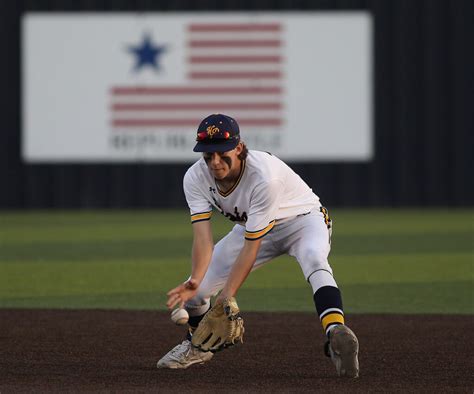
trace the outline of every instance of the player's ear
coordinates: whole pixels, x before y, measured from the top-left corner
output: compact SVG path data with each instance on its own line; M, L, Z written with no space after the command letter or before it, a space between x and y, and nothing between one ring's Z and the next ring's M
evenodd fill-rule
M240 155L240 154L243 150L243 146L242 142L239 142L235 149L236 154L239 155Z

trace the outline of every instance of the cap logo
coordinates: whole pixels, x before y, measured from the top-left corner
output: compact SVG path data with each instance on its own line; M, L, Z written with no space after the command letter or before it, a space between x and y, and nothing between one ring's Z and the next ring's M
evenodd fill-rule
M206 130L208 135L211 140L214 134L219 132L219 128L218 128L214 125L210 126L208 126Z

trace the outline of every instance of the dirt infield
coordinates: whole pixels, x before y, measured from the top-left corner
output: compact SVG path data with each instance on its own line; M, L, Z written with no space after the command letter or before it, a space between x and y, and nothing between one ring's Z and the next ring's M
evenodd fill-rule
M330 360L323 355L323 335L314 315L303 313L245 313L246 327L245 343L219 353L207 364L194 366L186 370L156 370L156 361L182 338L185 329L172 325L166 312L116 311L4 310L0 310L0 393L35 392L154 392L167 393L196 392L200 393L235 392L286 392L290 393L315 392L455 392L472 393L474 389L474 316L353 315L349 317L348 323L358 335L361 347L360 358L361 371L359 380L338 379Z

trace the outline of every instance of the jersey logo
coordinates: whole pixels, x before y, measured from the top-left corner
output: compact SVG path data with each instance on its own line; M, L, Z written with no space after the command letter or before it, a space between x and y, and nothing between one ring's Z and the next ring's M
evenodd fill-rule
M248 218L247 214L245 211L241 214L240 215L238 207L234 207L234 213L225 212L220 205L213 195L212 198L215 205L221 213L222 214L230 220L234 222L246 222Z
M238 207L235 207L234 210L234 215L229 213L225 213L224 215L230 219L232 221L242 222L246 222L247 220L247 216L246 212L243 212L242 215L239 214Z

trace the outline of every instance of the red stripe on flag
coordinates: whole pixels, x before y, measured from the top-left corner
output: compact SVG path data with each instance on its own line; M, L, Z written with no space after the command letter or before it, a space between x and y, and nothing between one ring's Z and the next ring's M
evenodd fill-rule
M172 110L278 110L282 108L281 103L220 103L216 102L214 103L210 102L208 103L125 103L115 104L111 107L115 111L149 111Z
M255 79L259 78L264 79L277 79L281 78L281 73L277 71L273 71L269 72L264 71L264 72L253 71L251 72L192 72L188 74L188 77L192 79Z
M246 32L277 32L281 30L281 25L278 23L260 23L232 24L191 24L188 29L191 32L235 32L239 31Z
M251 47L281 47L281 40L189 40L189 46L194 48L199 47L199 48L208 47L222 47L226 48L233 47L242 47L246 48Z
M255 95L264 94L279 94L283 92L282 88L278 86L258 87L237 87L233 86L205 87L157 87L138 86L134 87L115 87L111 89L111 94L119 96L126 95L193 95L216 94L230 94L228 95L243 94Z
M154 126L175 127L185 127L198 125L203 119L117 119L112 121L112 125L115 127L150 127ZM283 121L279 118L269 118L251 119L239 118L239 124L247 126L280 126Z
M281 63L282 58L279 56L206 56L193 56L189 58L189 62L194 64L219 63Z

